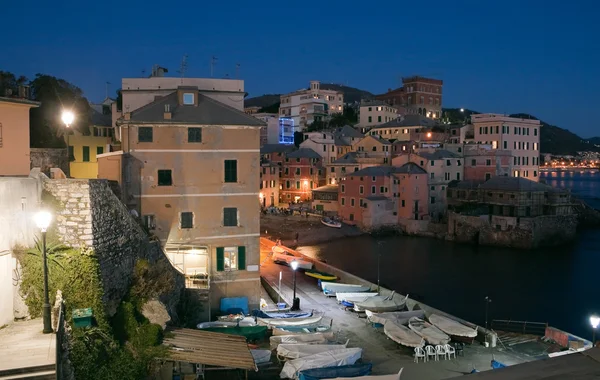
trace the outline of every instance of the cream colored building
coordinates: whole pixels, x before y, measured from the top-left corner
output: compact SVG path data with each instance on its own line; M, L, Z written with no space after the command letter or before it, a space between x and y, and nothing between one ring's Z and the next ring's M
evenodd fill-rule
M376 135L386 139L391 139L405 141L415 140L422 129L432 128L438 125L436 120L420 115L410 114L408 115L402 115L386 123L373 127L369 132L370 135Z
M314 132L304 133L304 141L300 144L299 148L309 148L313 150L319 154L323 159L323 164L332 163L337 157L337 152L335 144L335 137L333 132Z
M14 98L0 97L0 176L28 176L30 172L30 136L29 132L30 124L30 109L34 107L38 107L40 103L24 99Z
M117 123L122 129L122 152L99 155L99 177L120 181L124 202L139 214L150 233L159 239L173 265L186 275L187 288L209 289L211 309L215 313L222 297L248 297L250 309L258 307L260 298L259 259L260 129L265 124L255 118L203 94L199 87L181 86L174 91L130 113L125 113Z
M383 124L392 121L398 117L398 109L380 100L373 100L371 101L361 101L359 112L359 125L362 127L371 127Z
M338 91L321 89L321 85L319 81L311 81L309 89L304 89L283 95L281 95L279 113L280 117L293 120L294 131L303 131L309 125L316 121L325 121L326 118L336 113L342 113L344 104L344 96L342 92Z
M474 133L474 142L481 144L490 144L493 149L511 150L513 158L513 164L511 176L516 177L523 177L535 181L539 180L540 143L541 125L539 120L515 118L500 114L473 114L471 117Z

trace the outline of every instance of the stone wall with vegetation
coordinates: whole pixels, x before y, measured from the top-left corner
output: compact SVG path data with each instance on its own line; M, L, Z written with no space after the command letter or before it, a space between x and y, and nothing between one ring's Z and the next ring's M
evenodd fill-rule
M69 165L66 148L30 148L30 156L31 168L41 168L39 169L49 177L51 168L59 168L67 175L69 175Z

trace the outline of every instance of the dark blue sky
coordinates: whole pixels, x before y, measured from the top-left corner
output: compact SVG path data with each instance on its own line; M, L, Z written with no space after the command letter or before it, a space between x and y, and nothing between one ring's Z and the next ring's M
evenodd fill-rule
M0 69L33 77L37 71L65 78L83 89L89 100L98 101L104 97L106 80L111 82L110 95L120 86L120 78L140 76L143 68L147 74L154 63L167 67L174 76L184 54L188 55L187 77L209 77L211 54L218 57L214 77L234 76L236 62L241 64L240 74L251 96L292 91L306 86L311 79L344 84L377 93L399 86L400 77L416 74L444 79L444 107L466 107L482 112L529 112L546 121L569 129L585 137L600 135L596 115L600 100L600 2L592 0L514 0L394 1L363 2L330 0L315 2L266 1L252 2L233 0L218 2L178 0L169 2L127 1L34 1L8 1L2 5L4 38L0 50Z

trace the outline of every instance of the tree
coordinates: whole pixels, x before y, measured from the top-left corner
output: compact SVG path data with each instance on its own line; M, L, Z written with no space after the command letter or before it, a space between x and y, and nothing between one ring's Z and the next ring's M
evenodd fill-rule
M303 142L303 134L304 133L300 132L295 131L293 137L294 135L294 144L298 149L299 145Z
M13 95L17 95L19 86L27 84L28 80L26 77L21 75L17 78L13 73L5 71L0 71L0 96L8 96L7 90L11 91Z
M258 111L261 113L279 113L280 102L278 102L271 105L263 107Z

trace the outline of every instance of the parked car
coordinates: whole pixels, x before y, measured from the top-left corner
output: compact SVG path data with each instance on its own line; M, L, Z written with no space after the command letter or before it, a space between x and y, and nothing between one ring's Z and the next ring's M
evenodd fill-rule
M274 250L272 256L272 260L276 263L285 264L289 266L292 261L298 261L298 268L301 269L308 270L313 268L313 263L296 256L289 252L284 250L280 251L278 250Z

